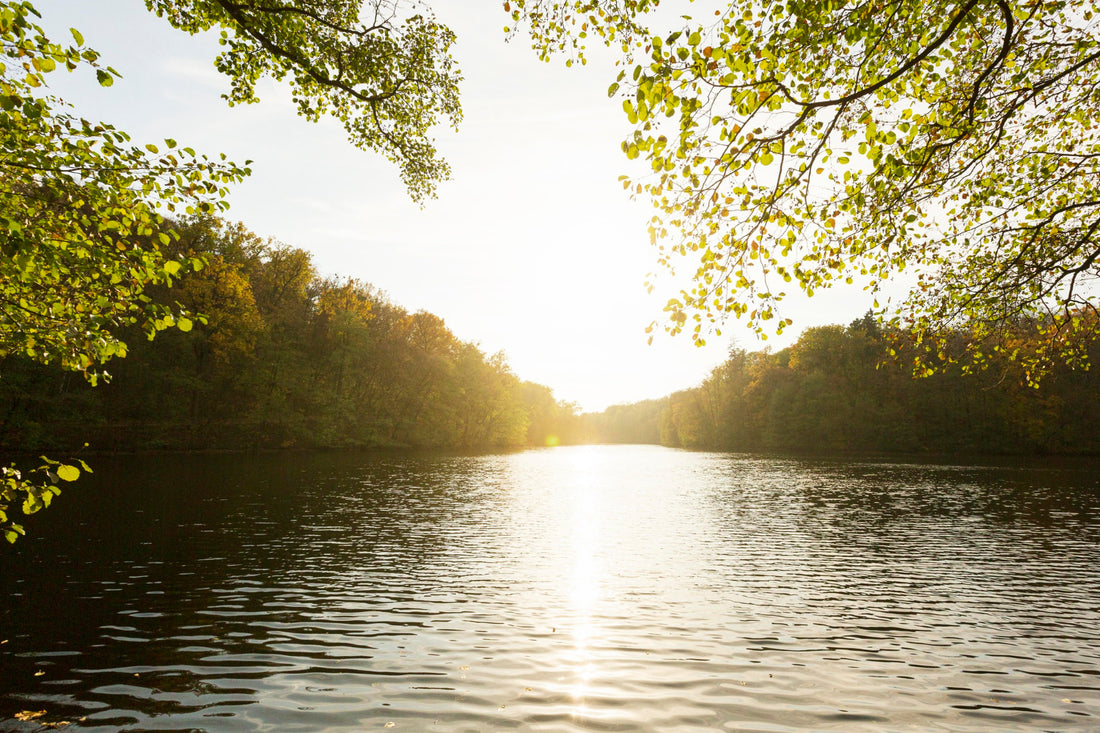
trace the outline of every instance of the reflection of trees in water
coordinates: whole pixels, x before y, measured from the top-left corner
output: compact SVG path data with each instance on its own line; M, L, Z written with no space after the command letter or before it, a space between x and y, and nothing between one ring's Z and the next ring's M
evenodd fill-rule
M218 728L210 716L236 715L235 723L277 726L311 705L334 729L392 713L412 719L429 707L489 729L488 710L516 716L574 712L583 715L665 715L672 695L702 706L717 679L750 679L746 705L769 686L795 684L795 663L806 665L803 693L821 679L874 697L868 678L892 665L925 664L963 684L964 654L1021 653L1058 672L1091 649L1086 624L1094 623L1098 496L1089 471L927 466L765 458L618 446L569 448L501 456L434 456L415 453L173 457L101 459L87 485L66 493L40 534L0 558L0 572L18 591L0 613L8 644L1 646L0 720L22 710L50 709L51 720L80 718L107 726ZM1042 633L1075 636L1083 651L1065 650ZM1012 686L1028 689L1029 682L1013 671Z
M42 535L0 557L0 574L15 579L15 592L2 617L12 639L1 648L4 669L24 681L12 689L47 694L51 688L35 684L34 671L46 664L42 683L71 679L64 696L50 696L51 715L78 717L103 706L144 716L198 712L208 707L251 702L262 680L280 672L309 672L312 659L353 655L369 660L380 640L412 635L424 622L415 609L422 599L440 592L440 554L478 514L467 509L479 478L477 461L394 454L302 454L254 456L154 457L98 460L94 477L67 494ZM326 632L336 629L346 645L349 632L359 629L362 643L350 649L334 647ZM21 709L18 698L0 699L0 718ZM126 725L138 720L121 713L101 724ZM72 656L52 656L72 649Z
M837 595L857 581L869 595L906 594L915 589L956 583L960 577L986 573L973 584L984 588L988 579L1003 577L1005 584L1033 574L1027 563L1051 563L1041 584L1028 578L1028 593L1054 588L1066 578L1057 558L1086 559L1100 538L1094 519L1100 514L1100 495L1088 461L1073 461L1064 469L1025 468L1009 466L955 466L729 457L723 467L731 482L716 485L708 500L719 519L713 531L727 547L734 547L730 568L765 589L783 584L771 574L774 567L796 568L788 581L818 593Z
M817 649L815 679L878 666L885 677L938 679L962 692L984 690L988 674L1000 675L999 686L1019 690L1031 674L1007 659L1027 659L1027 667L1053 676L1082 677L1066 660L1074 655L1071 645L1095 643L1098 529L1095 523L1100 502L1093 471L862 463L789 459L771 460L730 457L723 467L730 483L717 485L708 500L722 520L716 529L729 596L746 600L756 611L761 643L748 651L763 658L788 650Z

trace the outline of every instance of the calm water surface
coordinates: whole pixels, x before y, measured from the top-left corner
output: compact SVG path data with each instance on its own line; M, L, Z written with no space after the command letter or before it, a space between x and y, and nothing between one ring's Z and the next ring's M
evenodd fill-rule
M0 730L37 730L66 720L65 730L484 731L1100 730L1100 466L974 467L780 459L626 446L565 448L490 456L356 455L99 459L95 476L74 486L30 525L31 537L0 554ZM15 715L42 710L47 714L26 722Z

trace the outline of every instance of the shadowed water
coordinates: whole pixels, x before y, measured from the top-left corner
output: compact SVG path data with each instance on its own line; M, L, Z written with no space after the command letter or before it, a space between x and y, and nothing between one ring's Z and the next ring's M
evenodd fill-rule
M67 730L396 731L1029 730L1100 730L1100 466L974 467L780 459L617 446L564 448L492 456L344 455L98 459L96 476L80 481L29 525L30 537L0 554L0 729L17 731L65 721ZM43 711L45 715L21 722L16 713Z

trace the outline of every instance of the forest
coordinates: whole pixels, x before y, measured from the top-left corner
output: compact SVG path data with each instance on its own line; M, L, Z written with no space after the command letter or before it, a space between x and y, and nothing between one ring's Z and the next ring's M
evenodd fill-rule
M1039 382L1030 384L1021 362L1021 353L1037 347L1038 324L1021 322L1012 340L985 346L990 355L988 368L970 371L955 363L915 377L912 367L918 347L910 332L886 332L870 314L848 324L808 328L794 345L776 352L736 349L698 386L661 399L614 407L598 415L584 415L585 434L601 442L646 442L697 449L737 451L796 451L904 453L1100 453L1100 376L1096 371L1057 364ZM1100 358L1100 341L1086 344L1093 364ZM957 349L973 348L965 333L955 337Z
M0 384L0 444L28 451L75 451L87 443L89 451L247 449L341 447L511 447L551 443L574 414L575 407L555 400L549 387L520 380L510 369L503 354L487 355L475 344L458 340L440 317L424 311L409 313L368 283L319 275L308 252L276 241L264 241L243 227L207 215L164 224L179 234L161 249L167 259L199 264L169 286L161 285L146 290L154 305L192 314L186 331L173 327L149 339L136 324L118 335L127 348L126 358L110 362L110 378L93 387L80 373L17 355L5 356Z
M292 448L507 448L585 443L646 443L705 450L918 453L1100 453L1100 378L1095 371L1056 364L1031 386L1021 356L1034 347L1038 324L1021 323L1013 340L986 345L989 363L983 370L969 369L944 353L941 368L915 376L913 366L927 361L912 333L887 330L870 314L848 324L809 328L789 348L752 352L735 347L699 386L659 398L580 415L576 405L557 400L549 387L522 380L511 371L503 354L487 355L475 344L458 340L439 316L423 311L409 313L371 284L317 274L308 252L274 240L265 241L242 226L210 216L199 216L168 223L179 235L163 248L166 258L204 263L174 281L146 291L156 305L194 315L191 329L170 328L149 339L136 324L119 336L129 346L126 358L111 362L110 379L93 386L77 372L14 355L5 358L0 386L0 443L30 451L100 452L166 450L246 450ZM974 347L964 333L954 338L960 352ZM1100 360L1100 341L1087 346L1093 364Z

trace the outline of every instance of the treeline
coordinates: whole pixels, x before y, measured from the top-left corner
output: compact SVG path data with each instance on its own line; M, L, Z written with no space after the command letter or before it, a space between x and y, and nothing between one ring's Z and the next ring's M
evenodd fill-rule
M611 406L599 413L585 413L580 416L573 434L578 442L593 443L655 444L661 443L661 431L662 417L667 408L668 398L652 399L630 404Z
M168 329L150 341L139 331L123 334L129 354L108 364L111 382L92 387L77 373L44 366L22 358L8 357L0 366L0 445L23 450L71 450L87 442L92 450L201 449L241 449L295 447L503 447L551 443L575 421L575 408L555 400L549 387L519 380L501 354L486 355L475 344L459 341L439 317L427 312L408 313L366 282L319 276L307 252L273 241L266 242L244 228L212 218L197 218L174 225L180 237L161 249L176 259L202 257L206 264L173 284L145 293L155 301L184 308L195 316L192 330Z
M986 452L991 453L1100 453L1100 373L1058 366L1035 388L1029 387L1018 363L1002 354L1027 349L1032 328L1023 323L1014 344L1004 344L987 369L967 375L958 367L947 366L930 376L915 379L903 353L891 360L887 352L907 339L883 333L872 318L866 317L849 324L808 329L795 345L774 353L736 350L699 386L658 400L613 408L599 416L584 416L586 426L595 427L594 439L609 442L633 442L637 435L646 435L644 442L699 449L746 451ZM1091 363L1100 365L1100 343L1089 344Z
M113 379L93 388L80 374L11 355L0 362L0 447L25 451L73 451L87 442L92 451L132 450L257 449L300 447L511 447L585 442L648 443L699 449L749 451L991 452L1004 453L1100 453L1100 373L1057 366L1037 389L1028 387L1019 363L1003 354L1028 350L1033 325L1022 324L1014 344L1001 344L988 368L970 376L949 365L927 377L914 379L905 352L906 334L884 333L869 315L848 325L808 329L795 345L774 353L736 350L697 387L665 397L578 416L575 406L556 400L549 387L519 380L501 354L489 355L454 336L439 317L426 312L409 313L366 282L319 276L308 252L256 236L243 227L205 216L172 224L179 236L163 247L166 256L183 261L200 256L205 266L181 276L173 286L146 291L151 300L192 313L192 330L167 329L150 341L139 329L121 335L130 348L126 357L107 363ZM1091 363L1100 363L1100 342L1088 345ZM886 357L889 348L902 350L896 360Z

